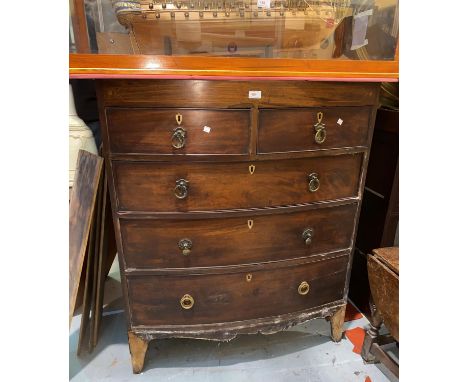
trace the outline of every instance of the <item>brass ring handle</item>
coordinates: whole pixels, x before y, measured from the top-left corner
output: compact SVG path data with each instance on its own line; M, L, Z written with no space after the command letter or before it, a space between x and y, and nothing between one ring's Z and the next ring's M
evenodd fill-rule
M174 193L177 198L179 199L183 199L187 197L188 195L188 191L189 183L187 180L183 179L180 179L176 181L176 185L174 189Z
M189 239L181 239L178 244L179 249L181 250L183 255L186 256L190 254L192 246L192 241Z
M309 174L308 178L309 184L308 182L309 191L311 192L315 192L319 189L320 185L320 182L317 173L313 173Z
M172 145L175 149L179 149L184 147L185 143L186 132L183 128L179 127L177 127L174 131L171 141Z
M191 295L187 294L186 294L181 298L180 303L181 307L184 309L190 309L193 307L194 303L194 299Z
M325 128L321 128L323 129L319 129L316 131L315 138L316 143L321 144L325 142L326 136L326 132Z
M312 241L312 238L314 234L314 230L310 228L308 228L304 230L302 234L302 238L304 239L306 245L311 245Z
M302 281L304 282L301 282L298 288L298 292L300 295L304 295L308 294L310 287L309 289L309 285L306 281Z

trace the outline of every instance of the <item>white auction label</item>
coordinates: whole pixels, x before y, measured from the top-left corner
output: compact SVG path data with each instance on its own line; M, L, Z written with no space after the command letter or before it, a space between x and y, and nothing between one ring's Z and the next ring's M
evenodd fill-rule
M257 0L257 7L260 8L270 8L270 0Z
M203 129L204 132L209 133L210 133L211 129L210 127L206 126L204 126Z
M249 91L249 99L261 99L261 91Z
M339 123L340 127L342 125L344 121L340 118L339 118L337 122L338 125Z

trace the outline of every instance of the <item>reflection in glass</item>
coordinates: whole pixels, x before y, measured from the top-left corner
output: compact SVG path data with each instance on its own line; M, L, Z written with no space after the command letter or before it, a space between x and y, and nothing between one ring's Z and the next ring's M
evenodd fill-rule
M73 26L80 22L86 25L89 53L206 56L253 57L313 59L393 60L398 36L398 0L336 0L332 1L290 0L247 0L237 1L191 0L84 0L85 20L74 20ZM70 51L74 51L76 37L70 30Z

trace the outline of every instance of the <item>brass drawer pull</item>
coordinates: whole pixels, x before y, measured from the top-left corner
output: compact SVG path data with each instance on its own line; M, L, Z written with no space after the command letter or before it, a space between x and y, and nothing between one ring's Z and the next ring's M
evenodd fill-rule
M192 241L189 239L181 239L178 244L179 249L182 250L182 254L185 256L189 255L191 251L192 245Z
M315 139L316 143L321 144L325 142L326 138L326 132L325 128L321 129L316 130Z
M176 185L174 191L175 196L179 199L183 199L187 197L188 195L188 189L189 185L187 180L183 179L180 179L176 181Z
M302 238L304 239L305 243L307 246L311 245L312 241L312 238L314 234L314 230L309 228L307 229L305 229L302 234Z
M194 299L191 295L187 294L186 294L181 298L180 303L181 307L184 309L190 309L193 307L194 303Z
M298 292L300 295L304 295L308 294L309 290L309 285L306 281L302 281L298 288Z
M319 189L320 185L320 182L317 173L310 173L308 177L309 185L308 183L309 191L311 192L315 192Z
M177 127L174 131L171 141L174 148L177 149L183 148L185 145L186 132L183 128L179 127Z
M315 137L315 139L316 143L321 144L325 142L326 136L325 124L323 122L322 124L323 114L322 112L318 112L317 115L317 121L318 121L314 126L316 132Z

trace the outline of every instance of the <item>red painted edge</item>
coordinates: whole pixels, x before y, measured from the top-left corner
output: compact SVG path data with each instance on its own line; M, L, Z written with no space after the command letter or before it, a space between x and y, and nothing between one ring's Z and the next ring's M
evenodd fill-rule
M185 75L169 75L135 74L70 74L69 79L160 79L183 80L213 80L236 81L316 81L339 82L398 82L398 79L394 78L368 78L355 78L351 77L347 78L327 77L309 77L305 76L297 77L276 77L274 76L266 77L217 76Z

